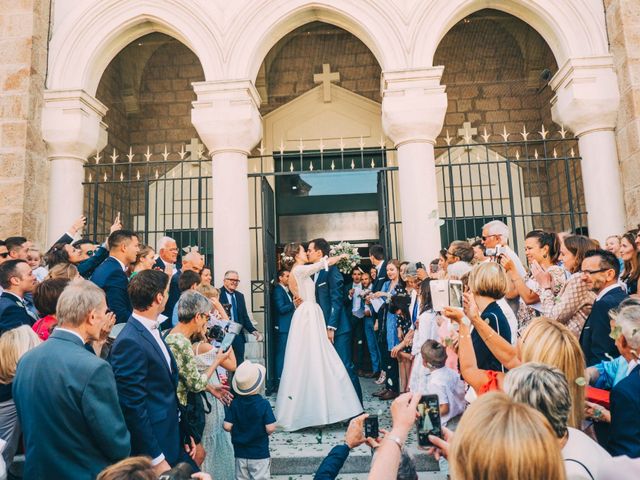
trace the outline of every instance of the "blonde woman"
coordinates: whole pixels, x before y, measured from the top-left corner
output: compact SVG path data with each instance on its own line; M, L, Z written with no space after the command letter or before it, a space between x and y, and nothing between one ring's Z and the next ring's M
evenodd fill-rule
M153 268L155 263L155 252L153 248L147 245L145 245L140 248L135 261L132 265L132 272L129 278L132 278L141 271L145 270L149 270Z
M59 263L50 268L45 280L52 279L65 279L71 281L79 277L79 272L76 266L70 263Z
M25 325L5 332L0 338L0 437L8 443L2 453L8 471L10 467L17 448L21 430L18 420L15 404L12 395L12 385L15 375L18 361L24 354L41 343L40 339L30 326Z
M553 430L544 416L529 406L509 399L504 393L494 392L483 397L472 403L463 416L455 433L448 456L451 478L458 480L564 480L566 476L561 451Z
M459 349L460 371L463 378L474 390L479 395L495 390L503 390L504 373L500 371L485 370L478 368L470 331L471 326L482 339L488 348L504 368L510 370L526 362L536 362L559 368L565 375L570 387L572 405L568 425L574 428L580 428L582 422L585 396L584 383L585 359L577 339L568 328L555 321L545 317L537 317L526 329L515 347L495 332L479 315L472 298L469 294L465 294L465 315L457 310L446 308L444 313L449 318L459 324Z
M430 435L429 440L439 448L430 449L431 453L448 458L451 477L456 480L565 480L565 470L559 444L549 423L543 415L527 405L513 401L502 392L492 392L474 401L463 415L455 434L443 427L445 440ZM395 400L391 407L392 427L376 451L368 480L386 480L397 477L404 445L410 431L414 428L418 404L421 396L417 394L404 394Z

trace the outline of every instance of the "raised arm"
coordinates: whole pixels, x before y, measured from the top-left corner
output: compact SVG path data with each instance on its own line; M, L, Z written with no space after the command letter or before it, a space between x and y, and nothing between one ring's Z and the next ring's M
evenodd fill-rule
M477 392L489 379L487 371L478 368L477 363L476 356L471 337L470 326L463 321L465 315L461 310L445 307L443 314L448 318L457 323L459 327L458 353L460 365L460 372L465 381Z

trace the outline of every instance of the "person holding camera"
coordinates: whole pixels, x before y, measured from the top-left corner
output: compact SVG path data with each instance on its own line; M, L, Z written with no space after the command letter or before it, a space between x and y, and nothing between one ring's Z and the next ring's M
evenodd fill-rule
M210 385L209 380L220 365L228 369L233 369L235 365L232 348L225 351L218 351L215 359L203 373L199 371L192 345L191 340L195 335L202 335L205 331L211 309L211 302L201 294L193 290L186 290L181 296L177 304L178 318L179 323L166 335L165 340L172 352L177 364L179 380L177 387L177 394L182 414L181 421L189 423L188 428L195 441L198 454L194 460L200 465L204 460L205 451L202 445L202 436L205 426L205 422L203 398L199 393L208 391L222 402L228 405L232 397L228 388L221 385ZM193 411L193 415L189 415L188 411Z

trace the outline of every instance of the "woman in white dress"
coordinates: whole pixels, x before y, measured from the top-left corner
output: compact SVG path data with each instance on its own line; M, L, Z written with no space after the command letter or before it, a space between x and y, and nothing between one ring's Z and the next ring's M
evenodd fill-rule
M315 298L315 285L311 276L323 269L338 262L342 257L323 258L317 263L306 265L308 259L304 248L298 243L287 244L284 252L285 268L291 268L289 286L295 296L303 301L297 308L293 316L287 342L283 371L277 397L276 408L276 417L279 426L286 431L293 431L308 427L331 424L354 417L362 412L362 407L345 368L329 339L322 311Z

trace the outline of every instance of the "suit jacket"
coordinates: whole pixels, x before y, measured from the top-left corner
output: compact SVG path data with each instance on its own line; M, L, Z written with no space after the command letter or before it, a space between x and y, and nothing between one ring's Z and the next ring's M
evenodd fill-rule
M386 271L387 265L387 261L384 261L381 266L379 271L379 275L375 278L377 279L372 283L371 287L371 291L374 293L382 290L383 285L387 280L387 275Z
M608 449L612 456L619 456L626 455L632 458L640 458L640 365L636 365L629 375L614 387L611 393L611 425Z
M114 375L108 363L87 351L81 339L71 332L55 329L46 342L25 354L19 362L13 387L13 395L24 436L26 455L24 479L37 479L70 478L82 480L94 479L106 466L127 457L130 452L130 437L119 405Z
M234 321L241 324L248 333L252 333L256 331L256 329L253 325L248 314L245 298L243 294L236 290L235 293L237 316L239 318L234 318ZM232 304L231 299L224 287L219 287L220 295L220 304ZM244 344L244 335L239 335L235 338L241 337Z
M584 353L587 366L592 366L607 359L606 353L612 357L620 356L614 340L609 337L610 331L610 320L608 315L610 310L617 307L627 296L623 289L619 286L609 291L599 300L594 303L590 314L587 318L580 337L580 343Z
M322 462L314 476L314 480L332 480L336 478L348 457L350 452L349 447L345 444L334 446L327 456Z
M344 282L343 277L338 268L334 264L327 270L320 270L317 274L315 281L315 287L316 299L322 310L327 327L335 328L335 335L351 332L351 323L349 319L350 313L347 313L344 303Z
M3 292L0 296L0 335L5 332L11 329L16 328L22 325L27 325L31 326L36 320L28 314L26 307L17 297L7 292Z
M89 279L95 271L109 256L109 251L104 245L100 245L95 251L93 255L79 263L77 266L78 271L81 276L86 279Z
M107 304L110 310L116 314L116 323L125 323L131 315L133 309L127 291L128 283L128 279L120 264L115 258L109 257L97 268L91 277L91 281L101 288L105 291Z
M131 455L146 455L154 459L162 453L169 464L173 466L178 460L182 451L178 417L178 403L176 391L178 380L178 368L170 349L167 347L171 361L171 370L161 349L154 337L139 321L131 317L114 342L108 359L113 369L118 390L120 404L128 428L131 433Z
M180 271L176 264L174 267L176 269L170 280L169 297L165 309L162 313L169 319L169 323L163 323L162 328L170 328L170 319L171 319L175 305L178 301L181 293L179 290L178 283ZM154 264L154 268L160 268L163 272L167 265L159 256Z
M288 333L290 328L291 321L295 310L295 306L292 300L291 295L287 293L282 285L276 284L273 290L273 305L274 307L276 324L280 333Z

